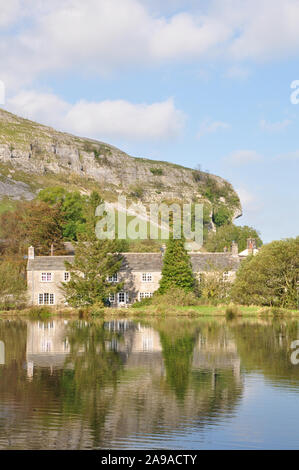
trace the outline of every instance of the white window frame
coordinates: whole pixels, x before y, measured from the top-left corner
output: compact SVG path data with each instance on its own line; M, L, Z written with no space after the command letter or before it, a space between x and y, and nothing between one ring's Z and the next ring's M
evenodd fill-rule
M141 300L145 298L150 298L154 295L153 294L152 292L139 292L139 300Z
M64 277L64 282L69 282L70 280L70 272L66 271L64 273L63 279Z
M117 300L119 304L125 304L129 303L129 296L127 292L121 291L123 292L118 292L117 296ZM123 296L124 300L120 300L120 295Z
M41 282L52 282L53 278L53 273L51 272L42 272L41 275Z
M55 305L55 294L53 293L39 293L38 296L38 305Z
M228 281L230 279L230 275L229 271L225 271L224 273L223 271L223 281Z
M115 301L115 294L109 294L109 301L112 303L116 302Z
M153 281L152 277L152 273L142 273L141 276L141 281L144 282L151 282Z
M114 282L118 282L118 273L115 273L115 274L108 276L107 280L112 283Z

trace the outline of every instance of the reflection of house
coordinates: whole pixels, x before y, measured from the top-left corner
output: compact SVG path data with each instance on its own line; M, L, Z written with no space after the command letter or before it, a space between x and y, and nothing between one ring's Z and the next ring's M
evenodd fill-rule
M160 341L160 336L157 331L150 327L143 326L139 323L137 324L124 320L126 321L113 321L105 323L105 327L112 331L124 333L119 339L113 338L105 344L106 349L115 351L120 354L125 365L129 368L149 366L154 367L162 371L164 371L162 352L162 347Z
M123 291L116 294L112 294L109 299L112 306L125 306L139 300L152 296L154 292L158 289L160 280L163 263L163 253L123 253L123 262L119 272L107 279L112 284L118 282L124 282L124 287ZM70 280L70 273L66 271L65 262L72 262L75 256L35 256L33 247L30 246L28 256L27 275L28 295L29 299L32 304L46 305L57 305L66 303L61 288L61 284ZM213 253L190 252L190 257L194 273L199 279L201 274L217 272L223 272L226 280L233 280L240 263L237 244L233 243L231 252Z
M225 336L221 337L216 340L211 340L206 336L200 335L193 354L193 363L192 365L193 369L205 369L214 371L227 369L231 369L238 380L240 377L240 358L238 354L236 344L232 339Z
M4 341L0 341L0 365L4 365L5 363L5 346L3 342Z
M27 328L27 351L26 355L27 361L27 374L32 376L34 366L43 367L62 367L68 354L70 353L70 345L66 333L66 326L67 322L56 320L50 320L45 322L40 322L28 323Z

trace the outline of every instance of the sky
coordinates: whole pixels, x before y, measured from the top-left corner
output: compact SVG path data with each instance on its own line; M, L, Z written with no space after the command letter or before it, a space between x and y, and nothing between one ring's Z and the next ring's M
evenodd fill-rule
M0 80L5 86L5 109L25 117L77 135L94 138L119 147L131 155L169 161L191 168L200 168L223 177L232 183L240 196L244 215L235 222L239 225L250 225L259 230L264 242L299 235L298 200L299 141L298 137L299 121L299 0L83 0L0 0Z

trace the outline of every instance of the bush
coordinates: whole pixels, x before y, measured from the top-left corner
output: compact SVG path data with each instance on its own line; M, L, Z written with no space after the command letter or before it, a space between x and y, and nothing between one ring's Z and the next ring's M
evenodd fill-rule
M143 197L144 193L144 189L140 186L134 186L136 187L132 187L131 190L130 195L131 197L141 199Z
M225 206L219 206L214 212L213 216L213 220L216 226L219 227L220 227L224 225L230 224L232 218L232 214L230 209L229 209Z
M156 176L160 176L163 175L163 170L160 168L150 168L151 173Z
M225 314L227 320L232 320L236 318L237 316L241 314L240 310L237 305L231 304L230 305L226 307Z
M141 300L137 302L135 302L132 306L132 308L140 308L151 305L152 303L152 298L145 298Z
M43 319L46 318L50 317L52 314L51 310L46 307L44 307L34 306L30 308L28 313L31 318Z
M155 294L151 300L153 305L174 306L194 306L199 304L199 300L193 292L187 292L183 289L174 287L175 288L171 288L162 294Z

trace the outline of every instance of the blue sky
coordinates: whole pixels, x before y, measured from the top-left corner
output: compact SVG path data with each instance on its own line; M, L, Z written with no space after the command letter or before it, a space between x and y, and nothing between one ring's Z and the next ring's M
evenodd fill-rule
M72 133L102 140L119 147L132 155L173 162L193 168L197 166L228 179L240 193L244 215L236 223L257 227L265 241L299 235L297 199L298 193L299 144L298 140L299 104L291 104L291 83L299 78L298 58L299 54L299 0L196 0L60 0L11 0L0 4L1 58L0 78L6 85L6 109L21 115Z

